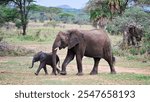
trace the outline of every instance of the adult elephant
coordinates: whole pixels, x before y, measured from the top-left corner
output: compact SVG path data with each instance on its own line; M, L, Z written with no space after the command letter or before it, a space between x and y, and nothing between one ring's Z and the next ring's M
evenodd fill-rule
M60 73L60 74L64 75L68 74L66 72L66 67L69 63L71 61L75 58L73 57L76 56L77 66L78 71L77 75L82 75L82 60L83 56L92 57L94 60L94 66L90 74L93 75L98 73L98 65L101 58L104 58L108 63L109 64L111 73L116 73L115 69L114 68L114 60L115 60L112 54L111 45L110 39L109 38L106 32L102 30L78 30L72 29L74 30L69 30L65 32L61 32L61 30L57 35L52 47L53 57L53 62L56 67L56 53L59 47L59 50L63 48L68 47L68 49L66 57L62 65L62 69ZM55 70L56 72L56 68L55 66Z

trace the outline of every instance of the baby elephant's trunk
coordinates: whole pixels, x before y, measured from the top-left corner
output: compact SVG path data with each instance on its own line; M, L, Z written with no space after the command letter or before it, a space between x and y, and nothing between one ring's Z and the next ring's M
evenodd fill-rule
M32 60L32 66L28 68L33 68L34 64L34 60Z

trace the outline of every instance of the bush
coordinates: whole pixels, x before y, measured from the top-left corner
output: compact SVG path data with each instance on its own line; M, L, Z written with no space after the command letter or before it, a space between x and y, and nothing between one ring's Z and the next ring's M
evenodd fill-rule
M150 23L150 16L149 14L144 12L140 7L132 7L134 8L129 8L125 10L124 14L121 16L115 17L108 25L107 23L106 29L110 34L115 35L122 34L124 29L125 29L126 25L130 24L129 23L133 24L131 23L136 23L137 25L141 25L143 29L144 33L143 39L141 43L141 47L137 49L138 48L132 47L131 47L128 49L125 50L130 50L128 52L134 55L141 54L143 54L150 50L150 25L149 27Z
M149 27L150 21L149 22L150 17L148 13L145 13L144 10L143 12L141 8L137 7L132 7L134 8L129 8L125 10L124 14L122 16L118 16L113 19L112 22L111 21L108 25L107 23L106 29L109 33L114 34L120 34L120 32L122 32L125 26L129 23L133 23L133 22L137 24L138 25L142 25L144 29L145 27L146 28ZM145 28L144 30L144 31L146 30Z
M132 48L129 49L129 52L133 55L138 55L138 49L132 47Z
M129 60L134 60L138 58L134 57L136 56L131 55L127 56L128 61Z
M115 48L114 46L113 50L113 54L117 56L127 56L127 53L124 51L118 48Z
M150 51L150 26L147 27L147 29L145 31L144 39L143 40L144 40L144 47L147 49L147 51ZM150 24L149 24L150 25Z
M6 43L8 42L1 41L0 44L0 56L23 56L34 53L35 51L29 49L23 48L25 47L16 46Z

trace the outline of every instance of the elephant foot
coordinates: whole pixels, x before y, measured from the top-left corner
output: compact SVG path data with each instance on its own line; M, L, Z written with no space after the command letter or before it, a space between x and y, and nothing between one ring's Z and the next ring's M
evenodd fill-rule
M33 73L37 76L39 75L37 73Z
M60 74L62 75L66 75L67 74L66 71L61 71Z
M93 71L89 73L91 74L89 75L95 75L99 73L97 71Z
M81 72L79 72L75 75L82 76L84 74Z

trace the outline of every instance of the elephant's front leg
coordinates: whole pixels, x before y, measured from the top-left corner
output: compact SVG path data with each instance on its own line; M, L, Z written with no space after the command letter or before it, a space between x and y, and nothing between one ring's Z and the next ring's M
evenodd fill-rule
M35 75L38 75L41 69L45 67L46 66L45 62L40 62L40 63L39 67L35 73Z
M76 55L70 50L68 50L67 55L62 65L62 69L60 73L62 75L66 75L67 74L66 69L67 65L74 59L74 55Z
M84 57L79 54L76 54L76 58L77 64L78 73L75 75L83 75L82 69L83 71L82 66L82 58Z

